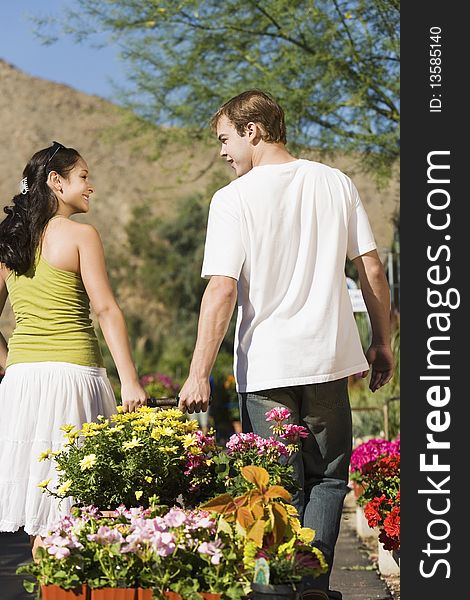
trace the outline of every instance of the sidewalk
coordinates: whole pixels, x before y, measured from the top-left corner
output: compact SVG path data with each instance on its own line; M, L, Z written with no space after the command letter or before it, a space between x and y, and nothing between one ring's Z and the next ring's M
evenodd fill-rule
M1 600L31 600L35 596L27 593L22 586L23 576L19 576L15 574L15 570L20 563L29 561L31 557L31 552L29 540L29 536L25 534L21 531L16 533L0 533L0 596Z
M354 527L354 501L350 493L346 498L341 525L339 540L337 544L335 562L331 579L331 588L342 592L344 600L391 600L392 597L386 585L372 565L368 557L366 550L361 541L356 535ZM15 575L15 570L18 564L29 560L31 555L28 536L21 532L14 534L0 533L0 600L31 600L33 596L25 592L22 586L22 576Z
M392 596L385 583L371 563L366 548L356 534L354 523L355 515L355 504L351 492L346 498L343 511L340 533L336 548L334 564L330 582L331 589L341 591L343 595L343 600L391 600Z

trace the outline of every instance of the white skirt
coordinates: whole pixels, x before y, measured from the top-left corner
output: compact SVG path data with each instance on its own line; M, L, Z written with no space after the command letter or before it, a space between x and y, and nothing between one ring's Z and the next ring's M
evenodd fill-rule
M68 423L80 428L84 422L95 421L99 414L107 417L116 412L116 400L104 368L88 367L62 362L17 363L8 367L0 386L0 531L13 532L23 527L27 534L44 536L62 514L68 513L73 502L72 498L66 498L59 504L58 500L41 491L37 484L51 477L51 486L58 480L52 460L38 461L39 455L49 449L56 451L60 449L64 441L63 432L59 430L63 424Z

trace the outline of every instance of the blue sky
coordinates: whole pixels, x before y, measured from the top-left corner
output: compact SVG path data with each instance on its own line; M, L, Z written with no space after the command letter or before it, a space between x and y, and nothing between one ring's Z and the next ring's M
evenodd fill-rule
M60 15L67 6L79 6L79 0L0 0L0 57L11 64L31 75L69 85L76 89L113 100L114 93L111 79L123 87L126 80L124 66L118 56L119 50L116 44L95 49L89 39L79 44L70 36L62 35L58 42L48 46L43 45L35 33L36 27L30 16Z

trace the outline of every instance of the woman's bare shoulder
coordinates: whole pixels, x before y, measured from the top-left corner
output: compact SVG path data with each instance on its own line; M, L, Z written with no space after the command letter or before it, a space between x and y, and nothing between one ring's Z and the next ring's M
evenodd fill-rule
M2 263L0 263L0 277L4 282L7 279L10 273L10 270Z

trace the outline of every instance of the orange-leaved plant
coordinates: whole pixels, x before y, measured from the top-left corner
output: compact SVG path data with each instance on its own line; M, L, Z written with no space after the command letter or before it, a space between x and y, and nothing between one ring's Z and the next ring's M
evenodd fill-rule
M291 496L285 488L277 485L269 485L269 474L264 468L252 465L240 468L243 478L253 486L244 494L234 498L229 494L223 494L204 504L200 508L220 514L218 527L227 530L227 525L235 528L235 534L244 546L244 564L246 569L250 571L254 569L256 559L261 558L267 559L270 565L272 581L276 579L276 571L282 572L284 580L291 582L299 581L303 575L311 575L315 577L327 571L327 565L321 551L311 545L315 533L312 529L301 527L296 509L291 503Z

